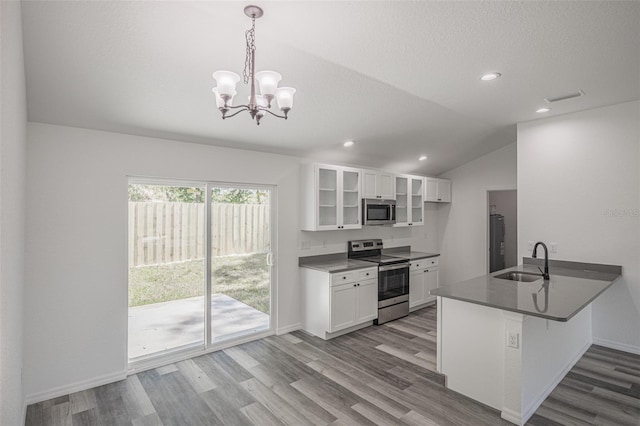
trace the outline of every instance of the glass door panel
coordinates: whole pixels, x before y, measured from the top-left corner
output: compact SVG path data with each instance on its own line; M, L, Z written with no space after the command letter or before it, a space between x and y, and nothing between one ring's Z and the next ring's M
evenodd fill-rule
M359 179L360 173L357 171L343 171L342 187L343 225L355 225L359 224L360 201L359 196L359 186L360 184Z
M396 223L408 223L408 196L407 192L408 184L408 179L404 177L396 177Z
M137 184L131 183L129 187L128 224L129 264L128 287L128 359L133 362L181 349L204 345L205 245L205 230L204 187L192 186L172 186Z
M411 221L415 224L423 222L423 179L416 178L412 178L411 181L412 210L412 214Z
M271 190L267 188L225 187L212 186L210 192L211 248L210 339L212 343L256 332L265 331L270 329L271 291Z
M319 184L318 189L319 202L318 206L319 210L318 215L319 226L337 226L338 220L337 214L338 214L337 206L338 196L337 192L338 188L337 170L333 169L319 168L318 171L318 180Z

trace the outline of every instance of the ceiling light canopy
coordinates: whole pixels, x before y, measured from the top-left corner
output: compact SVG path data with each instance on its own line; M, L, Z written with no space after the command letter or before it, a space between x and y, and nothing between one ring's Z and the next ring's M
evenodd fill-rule
M539 113L545 113L550 111L551 109L549 108L544 107L537 109L536 112Z
M500 77L501 77L501 73L495 72L490 72L492 73L487 73L481 76L480 79L483 81L489 81L494 80Z
M343 146L346 147L352 147L355 143L354 141L350 140L345 142L344 142Z
M426 155L422 155L419 157L419 161L425 161L428 157Z
M288 113L293 107L293 96L296 90L290 87L277 87L282 77L279 73L272 71L261 71L255 74L255 20L263 15L263 11L259 6L245 6L244 12L252 21L252 27L246 31L246 56L243 74L245 84L250 84L250 94L248 98L248 104L244 105L232 106L233 99L236 94L236 85L241 78L235 73L230 71L217 71L212 74L218 86L212 89L216 99L216 105L221 112L224 120L247 110L258 126L265 112L277 117L287 119ZM277 101L278 107L283 114L283 116L270 111L271 103L274 97ZM259 85L260 95L256 94L255 81ZM226 113L231 109L240 109L231 115Z

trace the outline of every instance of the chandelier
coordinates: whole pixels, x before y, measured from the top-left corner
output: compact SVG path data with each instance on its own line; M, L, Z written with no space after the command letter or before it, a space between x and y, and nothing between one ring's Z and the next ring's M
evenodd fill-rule
M293 104L293 96L297 90L290 87L277 87L282 76L274 71L262 71L255 74L255 20L263 16L263 11L260 7L251 5L244 8L244 12L252 21L252 27L245 32L246 42L246 56L243 74L245 84L250 83L249 104L233 106L233 99L236 94L236 85L240 78L235 72L221 70L214 72L213 77L217 83L217 87L213 88L217 107L222 114L223 119L230 118L244 111L248 111L252 118L256 120L258 126L265 112L279 118L287 119L288 113L291 109ZM276 114L270 110L274 97L277 101L278 107L283 115ZM256 81L259 83L260 94L256 94ZM231 115L227 115L228 111L240 109Z

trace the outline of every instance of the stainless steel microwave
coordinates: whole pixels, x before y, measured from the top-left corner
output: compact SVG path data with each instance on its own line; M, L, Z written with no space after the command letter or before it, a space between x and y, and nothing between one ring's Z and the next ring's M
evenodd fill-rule
M363 225L392 225L396 223L396 204L395 200L375 199L368 199L366 198L362 200L362 205Z

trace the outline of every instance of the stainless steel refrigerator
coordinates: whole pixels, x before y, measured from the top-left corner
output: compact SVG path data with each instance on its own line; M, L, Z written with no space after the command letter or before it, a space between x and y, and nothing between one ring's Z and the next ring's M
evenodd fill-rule
M490 266L490 273L505 268L505 248L504 237L505 233L504 220L504 216L500 214L490 214L490 236L489 240Z

